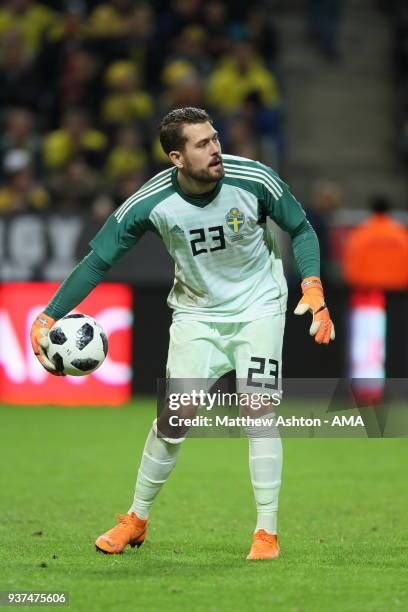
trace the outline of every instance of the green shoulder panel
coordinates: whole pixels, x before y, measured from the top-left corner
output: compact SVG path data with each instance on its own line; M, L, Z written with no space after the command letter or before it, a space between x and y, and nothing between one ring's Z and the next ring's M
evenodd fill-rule
M172 165L173 166L169 167L153 176L153 177L144 183L140 190L158 183L169 177L176 167Z
M174 193L174 189L171 184L170 173L150 181L144 185L118 208L109 218L90 243L91 248L102 260L111 265L116 261L129 249L134 246L147 230L159 233L150 218L152 210L160 203Z
M232 155L223 155L224 164L226 175L224 180L228 183L247 190L254 194L265 208L267 214L284 230L291 234L297 230L299 226L305 222L305 213L302 207L290 191L288 186L274 170L259 162Z
M268 216L277 223L277 225L290 234L296 262L302 278L320 275L320 260L318 239L306 216L305 212L300 204L291 192L288 186L275 171L262 163L231 155L223 155L225 171L225 182L232 185L250 192L258 198L259 205L260 221Z

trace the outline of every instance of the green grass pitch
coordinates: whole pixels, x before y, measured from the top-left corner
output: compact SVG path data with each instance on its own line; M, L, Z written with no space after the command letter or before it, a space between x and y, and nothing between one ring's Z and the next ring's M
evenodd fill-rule
M278 561L248 562L244 560L249 548L255 515L247 462L247 441L243 439L190 439L184 444L178 466L156 501L151 518L148 540L139 550L127 548L123 555L109 556L94 552L94 538L114 524L114 511L126 512L132 499L136 471L146 434L154 415L154 401L141 398L121 409L30 407L0 406L1 439L0 454L0 590L69 591L70 610L155 611L190 609L194 611L271 610L304 612L329 611L389 612L408 609L408 534L407 439L290 439L284 440L284 469L279 521L282 556Z

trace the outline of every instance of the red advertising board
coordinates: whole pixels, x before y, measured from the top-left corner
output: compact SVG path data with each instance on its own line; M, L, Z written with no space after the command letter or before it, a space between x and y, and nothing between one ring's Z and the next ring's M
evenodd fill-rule
M38 362L31 349L29 333L32 322L37 314L42 311L59 285L55 283L5 283L0 285L0 401L8 403L21 404L96 405L119 405L129 400L131 393L132 370L131 365L132 335L132 292L127 285L115 283L101 283L75 310L92 316L104 329L108 336L109 348L107 357L101 367L90 375L79 377L70 376L56 377L47 373Z
M350 377L353 382L353 392L355 397L364 405L376 404L382 401L385 383L386 335L386 318L385 295L381 290L356 290L351 294L350 333Z

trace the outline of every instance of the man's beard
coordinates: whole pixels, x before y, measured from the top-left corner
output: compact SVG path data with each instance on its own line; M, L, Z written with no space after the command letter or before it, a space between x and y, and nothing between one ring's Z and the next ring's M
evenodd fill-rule
M211 171L211 166L205 169L195 170L187 161L186 165L186 169L188 176L198 182L207 183L212 183L216 182L225 176L224 168L221 161L221 165L217 168L218 172L215 176Z

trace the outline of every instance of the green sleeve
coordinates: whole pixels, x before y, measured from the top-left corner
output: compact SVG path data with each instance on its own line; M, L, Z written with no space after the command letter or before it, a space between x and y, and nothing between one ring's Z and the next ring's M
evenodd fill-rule
M90 243L92 250L76 267L63 283L46 308L45 313L54 319L58 319L64 316L82 301L102 279L109 268L128 250L135 245L143 234L148 230L157 231L149 217L152 210L157 203L157 198L147 196L141 198L136 193L112 214Z
M63 283L46 308L45 313L54 319L58 319L64 316L82 301L102 279L109 268L128 250L135 245L143 234L147 231L157 231L149 217L152 210L157 203L157 198L148 196L141 198L136 193L112 214L90 243L92 250L76 267Z
M280 228L289 233L292 241L292 246L296 263L302 279L311 276L315 276L320 277L320 253L318 239L316 233L307 219L305 212L301 205L290 191L288 185L281 180L276 173L266 166L262 165L263 169L268 171L273 179L273 185L279 184L280 190L277 194L264 186L264 199L268 216L277 223Z
M90 243L91 248L105 262L110 265L114 264L124 253L135 245L145 232L149 231L158 232L149 218L150 214L156 203L155 198L146 198L145 200L137 203L137 206L131 206L126 214L121 215L120 211L126 204L126 202L116 211L112 214Z
M62 284L45 309L45 314L57 320L66 315L82 301L98 284L103 278L110 266L105 262L95 253L92 250L88 255L84 257Z
M309 222L305 219L303 223L298 227L296 231L291 233L292 244L295 260L302 279L312 276L316 276L320 278L320 252L318 239L316 234Z

